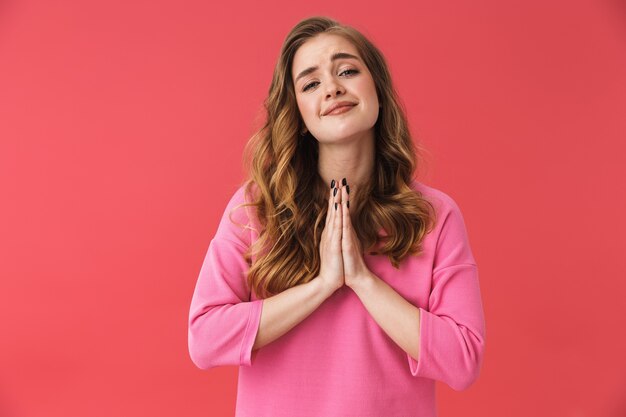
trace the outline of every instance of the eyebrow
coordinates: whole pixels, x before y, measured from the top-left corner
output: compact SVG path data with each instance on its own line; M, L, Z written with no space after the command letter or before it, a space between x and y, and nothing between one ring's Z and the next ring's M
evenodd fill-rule
M331 57L331 62L341 59L356 59L357 61L361 61L358 57L348 53L344 52L336 52ZM294 84L298 82L299 79L312 73L316 71L320 67L314 66L306 69L299 73L294 82Z

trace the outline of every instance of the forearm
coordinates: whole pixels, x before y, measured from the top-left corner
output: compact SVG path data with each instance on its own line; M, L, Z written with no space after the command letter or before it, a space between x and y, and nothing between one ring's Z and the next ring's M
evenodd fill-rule
M252 350L260 348L270 343L289 331L308 316L322 304L334 291L326 287L322 281L316 278L307 283L295 286L278 294L263 300L263 304L259 328Z
M367 279L360 280L358 284L353 285L352 288L374 320L396 344L417 361L419 354L420 322L420 312L418 308L406 300L384 281L372 273Z

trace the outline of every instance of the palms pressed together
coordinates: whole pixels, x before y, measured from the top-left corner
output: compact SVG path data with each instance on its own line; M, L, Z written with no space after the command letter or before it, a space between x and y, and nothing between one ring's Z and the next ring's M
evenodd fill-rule
M351 288L369 277L371 273L364 262L361 244L352 226L349 204L349 186L344 178L341 184L332 181L329 195L328 212L320 244L320 255L321 259L320 276L328 285L335 289L341 288L345 284Z

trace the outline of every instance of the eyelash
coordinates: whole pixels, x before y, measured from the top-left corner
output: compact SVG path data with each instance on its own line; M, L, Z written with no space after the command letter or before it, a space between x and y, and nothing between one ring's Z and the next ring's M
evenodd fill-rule
M358 70L354 69L346 69L340 73L340 75L347 72L353 72L354 74L358 74L359 72ZM304 86L302 91L305 92L316 82L314 81Z

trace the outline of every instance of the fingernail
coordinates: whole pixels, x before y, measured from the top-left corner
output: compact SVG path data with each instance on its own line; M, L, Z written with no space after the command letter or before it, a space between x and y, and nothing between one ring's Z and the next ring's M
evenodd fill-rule
M349 195L350 189L349 191L349 187L350 186L346 185L346 190Z
M335 203L335 210L337 210L337 205L339 204Z
M333 196L335 196L337 192L338 188L335 188L333 192Z
M347 201L347 208L349 208L349 201Z
M331 181L330 188L334 188L335 184L335 180L334 179Z
M342 180L342 184L343 186L347 185L347 182L345 176Z

